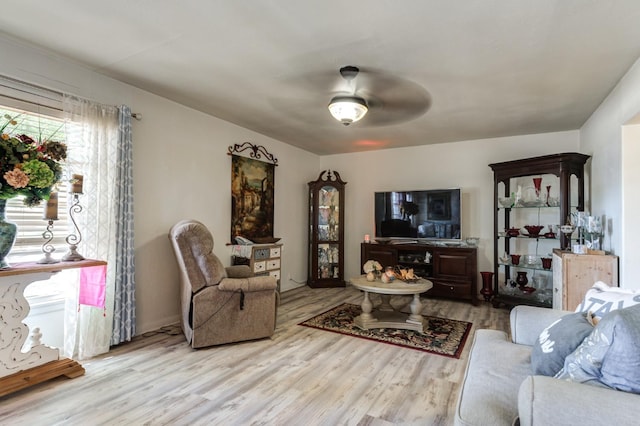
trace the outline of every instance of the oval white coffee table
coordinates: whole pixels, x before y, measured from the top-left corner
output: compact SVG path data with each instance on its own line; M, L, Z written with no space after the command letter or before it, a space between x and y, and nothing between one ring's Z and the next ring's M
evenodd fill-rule
M380 328L390 328L407 329L422 332L424 327L424 319L421 314L422 306L419 295L429 290L434 286L430 280L420 279L414 283L395 280L390 283L384 283L378 279L371 282L363 275L358 277L350 279L350 283L356 288L364 292L362 304L362 314L354 319L354 324L361 329ZM389 302L391 295L414 295L410 305L411 314L403 313L395 310ZM381 294L382 304L374 310L368 293L376 293Z

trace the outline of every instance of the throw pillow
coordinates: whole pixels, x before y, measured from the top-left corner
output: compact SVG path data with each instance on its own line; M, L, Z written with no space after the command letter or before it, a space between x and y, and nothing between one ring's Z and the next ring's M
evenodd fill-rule
M576 312L591 312L594 317L600 319L605 315L613 310L625 308L640 303L640 291L634 291L624 290L617 287L611 287L602 281L598 281L587 292L581 304L577 307Z
M604 316L592 332L575 351L566 358L563 369L557 374L556 378L607 387L628 392L640 393L640 304L632 307L616 310Z
M593 326L587 318L587 314L579 312L563 316L544 329L534 344L531 353L531 362L534 375L543 375L552 377L560 371L564 364L566 356L572 353L593 330Z

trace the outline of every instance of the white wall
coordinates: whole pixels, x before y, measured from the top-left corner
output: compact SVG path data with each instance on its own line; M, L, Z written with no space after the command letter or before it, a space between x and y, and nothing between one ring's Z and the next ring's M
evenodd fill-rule
M637 213L640 208L640 198L636 195L640 184L640 176L633 171L638 168L638 140L629 140L623 145L623 126L640 113L640 60L635 63L580 130L580 151L591 156L591 214L607 217L607 228L604 248L620 256L620 286L631 289L640 288L640 282L636 279L640 271L640 264L637 260L636 240L640 239L640 229L634 223L637 219Z
M229 264L230 248L224 245L230 241L231 205L231 157L227 155L227 146L246 141L263 146L278 159L275 175L275 210L274 235L282 238L283 248L281 289L285 291L297 285L288 279L290 274L293 280L304 281L306 276L307 182L316 178L319 160L317 156L153 95L139 90L134 90L133 109L143 113L143 121L134 124L134 150L135 218L137 306L142 328L147 329L167 324L167 319L178 315L177 270L167 235L171 225L183 218L193 218L201 221L211 230L215 240L215 251L225 264Z
M211 229L216 242L215 251L226 265L230 263L230 249L224 245L230 240L231 204L231 158L227 154L227 146L247 141L263 146L279 160L275 175L275 234L283 242L282 289L286 290L298 285L287 277L303 282L306 277L307 182L317 178L319 167L318 156L255 133L106 77L68 61L10 39L0 38L0 57L7 59L0 62L0 74L112 105L126 104L143 116L143 121L133 121L134 147L134 193L137 332L141 333L177 321L179 313L177 268L167 234L173 224L183 218L198 218Z
M478 256L478 271L493 270L493 174L488 164L556 153L577 151L579 131L552 133L467 141L452 143L321 157L321 169L337 170L347 185L345 191L346 202L345 221L345 272L347 278L360 273L360 245L365 234L374 235L374 219L373 192L384 190L434 189L460 187L462 191L462 237L474 236L481 238Z

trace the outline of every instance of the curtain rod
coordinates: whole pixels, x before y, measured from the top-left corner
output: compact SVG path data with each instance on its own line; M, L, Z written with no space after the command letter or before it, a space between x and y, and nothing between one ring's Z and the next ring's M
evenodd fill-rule
M33 93L21 88L18 86L24 86L59 97L63 97L65 93L34 84L25 82L20 80L2 75L0 75L0 78L13 83L19 87L5 85L3 85L9 89L11 89L28 94L39 96L43 98L55 101L59 101L60 100L53 97L48 97L41 93ZM46 105L42 105L36 102L5 95L2 95L5 97L34 105L47 107L59 111L63 112L62 108ZM131 117L138 121L142 120L142 113L131 113Z

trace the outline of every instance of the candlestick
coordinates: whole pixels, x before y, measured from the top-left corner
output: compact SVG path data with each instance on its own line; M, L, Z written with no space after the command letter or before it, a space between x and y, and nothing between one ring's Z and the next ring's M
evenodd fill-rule
M53 239L53 221L57 220L57 216L56 219L49 219L48 224L45 230L42 235L45 240L42 246L42 250L45 256L36 262L42 264L51 264L60 262L50 256L55 249L51 243ZM56 208L57 204L56 202ZM56 209L57 214L57 208Z
M50 195L45 207L43 219L48 220L58 220L58 193L53 191Z
M74 233L69 234L66 238L66 241L69 246L69 251L63 256L62 261L77 261L85 259L82 255L77 252L77 245L81 242L82 238L81 234L74 217L74 213L78 213L82 212L83 208L79 203L79 193L73 192L73 202L69 210L69 216L74 226Z
M71 179L72 185L71 192L75 194L82 194L83 192L83 176L78 174L73 174L72 177L72 181Z

